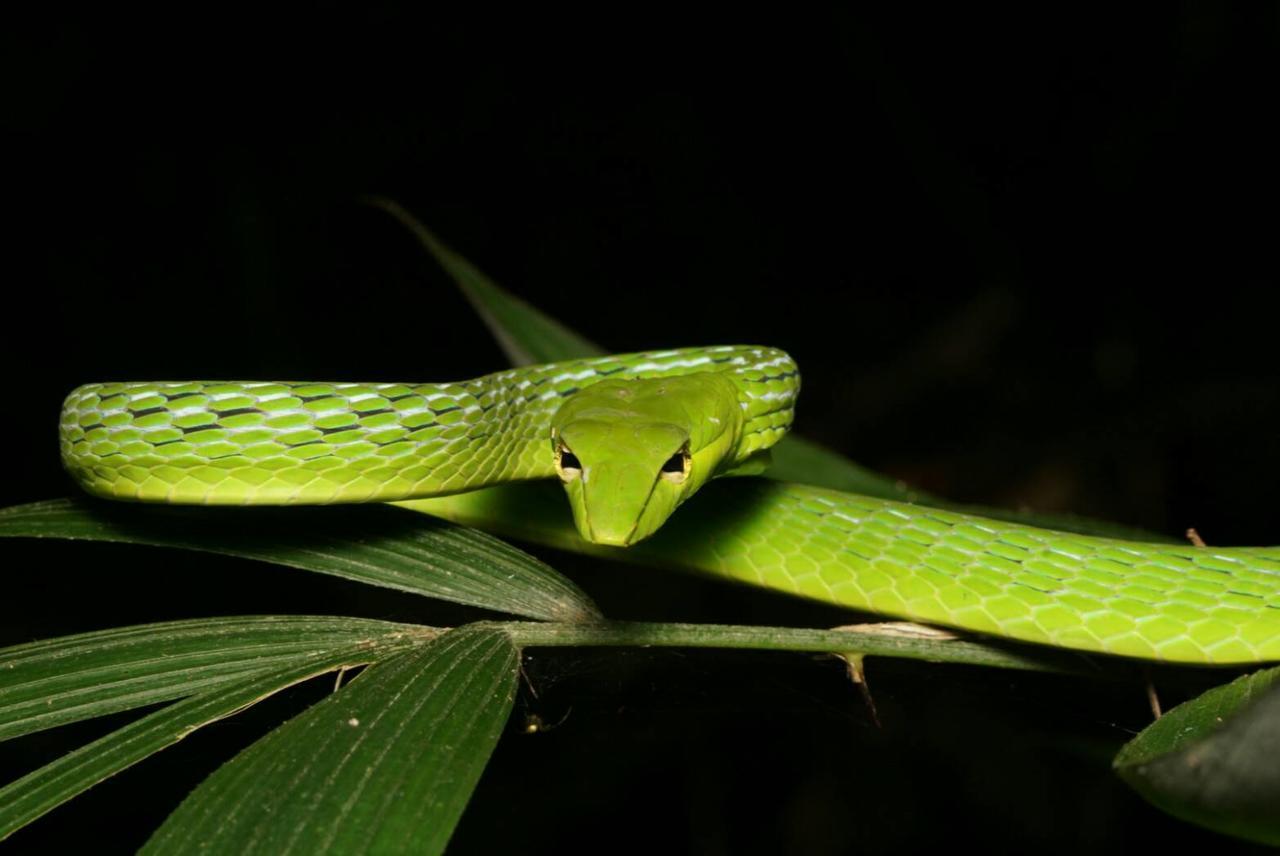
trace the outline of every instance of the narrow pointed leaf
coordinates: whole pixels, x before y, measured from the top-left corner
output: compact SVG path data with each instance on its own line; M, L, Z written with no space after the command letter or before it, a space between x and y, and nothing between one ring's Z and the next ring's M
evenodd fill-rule
M444 244L438 237L395 201L375 196L366 201L388 212L410 231L453 279L489 329L512 364L516 366L530 365L604 354L605 350L497 285L467 260Z
M1112 764L1122 778L1150 802L1177 817L1225 833L1272 845L1280 845L1280 668L1273 668L1242 677L1175 708L1133 739L1120 751Z
M74 497L0 509L0 536L44 537L133 543L204 551L260 560L530 618L563 621L589 621L599 618L599 610L581 590L546 564L489 535L442 522L424 523L423 518L383 505L293 508L217 508L135 505Z
M421 647L373 666L341 691L289 721L215 772L181 804L142 850L150 854L209 852L248 854L399 853L431 854L442 852L497 741L513 703L518 665L517 650L503 631L472 626L452 631Z
M247 674L281 668L337 648L398 633L423 633L425 628L364 619L299 616L247 616L179 621L105 630L0 649L0 740L73 722L183 697L238 679Z
M917 501L928 504L932 498L920 491L913 490L904 483L876 473L818 444L790 433L772 448L772 464L764 475L775 480L795 482L901 501Z
M401 651L412 641L401 637L378 647L371 645L345 646L288 666L244 676L151 713L11 783L0 788L0 840L64 802L135 763L175 743L200 728L254 704L287 687L339 668L365 664Z

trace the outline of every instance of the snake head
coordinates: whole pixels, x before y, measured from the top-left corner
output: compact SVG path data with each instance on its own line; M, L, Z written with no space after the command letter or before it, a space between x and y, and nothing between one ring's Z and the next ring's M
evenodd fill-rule
M736 444L741 430L741 409L732 390L720 387L710 374L673 378L600 382L567 401L553 420L552 441L556 470L565 488L580 536L592 543L623 547L633 545L655 533L679 505L715 474Z

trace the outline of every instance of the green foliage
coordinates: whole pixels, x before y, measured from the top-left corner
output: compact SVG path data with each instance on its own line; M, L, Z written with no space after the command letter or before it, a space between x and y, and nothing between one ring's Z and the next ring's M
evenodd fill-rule
M1114 768L1125 780L1153 804L1178 817L1226 833L1273 845L1280 845L1280 711L1280 667L1249 674L1176 707L1123 747L1114 760Z
M267 513L273 525L225 527L230 519L200 524L199 514L175 528L173 509L116 505L85 500L60 500L0 510L0 536L92 540L210 551L342 576L531 617L559 616L560 622L473 626L446 633L427 627L344 617L254 616L177 621L75 635L0 649L0 740L68 723L177 700L0 788L0 840L94 785L210 724L320 674L374 663L367 673L239 755L186 801L149 846L159 851L183 851L193 841L215 840L228 851L351 852L350 836L376 826L378 846L433 852L443 848L482 770L510 708L518 649L528 645L668 645L824 652L835 650L1022 669L1068 670L1065 661L973 642L906 638L896 634L739 627L600 623L595 606L568 581L543 563L486 535L382 505L338 517L321 507ZM350 775L370 776L353 802ZM288 816L298 836L267 820ZM344 823L328 828L315 819L340 816ZM265 770L292 782L288 788ZM367 727L340 726L355 719Z
M599 617L598 609L579 588L539 560L489 535L438 521L429 522L380 505L305 510L272 508L232 509L148 506L141 515L136 507L82 498L47 501L0 510L0 536L45 537L130 543L203 551L258 560L524 617L563 621L590 621Z
M235 713L283 689L326 672L364 664L399 647L381 648L363 641L357 645L338 647L295 663L249 674L196 694L135 721L1 788L0 793L0 840L60 804L110 776L167 747L205 725ZM164 656L162 646L152 647L153 656Z
M498 286L467 260L444 244L428 229L395 201L381 197L370 197L366 202L386 211L411 232L454 281L496 339L513 366L533 365L577 358L604 355L607 351Z
M421 627L360 619L301 616L264 616L191 620L113 629L26 644L0 651L0 741L93 717L102 716L204 692L253 674L305 663L328 652L398 635L430 632Z
M374 664L378 667L316 708L317 718L341 704L345 723L363 716L369 727L351 731L369 757L320 741L353 762L362 776L374 770L377 787L367 787L344 816L357 833L374 821L392 847L431 853L443 849L508 714L517 660L514 646L501 631L461 630L437 644L434 628L350 618L263 616L173 622L89 633L0 650L0 740L159 702L178 700L0 788L0 839L115 773L169 746L205 725L234 714L296 683L336 670ZM600 613L579 589L545 564L487 535L385 506L341 510L301 509L292 514L185 515L178 509L119 506L86 500L59 500L0 510L0 536L110 541L215 552L309 570L523 616L573 622L596 621ZM157 849L198 836L205 803L229 798L216 786L231 773L210 780L212 797L192 796L153 844ZM321 805L289 800L290 811L301 812L309 805L327 815L351 794L348 780L310 768L297 782ZM247 763L267 752L309 758L316 752L316 734L302 716L271 734ZM248 807L268 804L257 797L217 824L229 850L251 849L256 827ZM312 839L304 837L295 846L314 853ZM419 748L415 755L395 742L402 738ZM272 787L269 791L282 799L287 789Z
M280 854L413 852L433 855L444 849L508 717L514 700L519 654L509 638L498 629L460 628L368 668L346 688L281 726L218 770L186 799L144 847L143 853L187 853L204 848L215 852Z

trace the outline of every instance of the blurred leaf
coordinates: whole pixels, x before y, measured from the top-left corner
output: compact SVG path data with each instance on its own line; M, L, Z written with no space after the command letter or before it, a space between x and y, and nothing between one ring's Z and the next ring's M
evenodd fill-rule
M1175 708L1123 747L1112 764L1123 778L1150 802L1172 815L1223 833L1273 845L1280 843L1280 668L1273 668L1242 677Z
M121 542L196 550L250 558L525 617L561 621L589 621L599 619L598 607L575 585L541 561L489 535L438 521L434 523L383 505L349 505L340 507L220 508L125 504L76 497L0 509L0 536L14 536Z
M425 226L395 201L382 197L369 197L366 202L389 213L411 232L453 279L494 336L513 366L531 365L605 354L607 351L495 284L466 259L448 247Z
M231 715L290 686L335 669L366 664L404 649L413 640L398 633L380 647L365 643L331 650L296 663L243 676L153 712L1 788L0 793L0 840L64 802L135 763L175 743L201 727Z
M1169 538L1129 526L1082 517L1072 514L1036 512L952 502L911 487L902 481L894 480L871 471L828 449L794 434L789 434L772 448L773 463L764 476L780 481L788 481L931 507L1064 532L1141 541L1168 542Z
M187 696L242 678L247 674L282 668L323 654L327 651L399 633L424 634L425 628L364 619L296 616L214 618L153 624L94 632L0 649L0 741L72 722Z
M145 853L188 853L198 851L276 854L442 852L489 758L513 704L519 660L517 650L501 630L475 627L454 630L419 648L370 667L344 689L281 726L214 773L178 807L143 849Z
M792 481L805 484L900 501L918 501L928 505L931 497L921 492L913 490L903 482L880 475L818 444L793 434L789 434L772 448L772 464L764 475L778 481Z

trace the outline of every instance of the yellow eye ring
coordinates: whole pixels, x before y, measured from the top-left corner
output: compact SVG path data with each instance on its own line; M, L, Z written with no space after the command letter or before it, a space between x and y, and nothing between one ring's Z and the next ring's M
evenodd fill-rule
M555 463L557 472L562 481L568 482L581 476L582 472L582 466L579 460L565 444L559 443L556 448Z
M678 484L683 483L687 478L691 469L691 456L687 444L670 457L663 465L660 471L660 478Z

